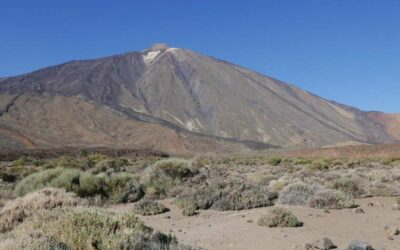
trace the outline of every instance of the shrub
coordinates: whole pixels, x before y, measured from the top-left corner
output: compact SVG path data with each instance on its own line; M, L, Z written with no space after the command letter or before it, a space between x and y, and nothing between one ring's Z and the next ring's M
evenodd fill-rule
M187 200L180 199L175 202L177 205L181 210L183 215L188 216L192 216L196 214L196 211L198 207L197 204L191 201Z
M400 197L396 197L395 201L398 206L400 206Z
M40 168L32 166L15 166L11 167L1 168L0 173L0 178L8 182L15 182L29 175L37 172L40 171Z
M181 184L189 178L193 176L198 173L197 169L192 168L191 161L186 160L182 159L169 159L163 160L157 162L152 166L146 170L142 181L145 188L145 193L151 197L163 197L167 196L170 189L177 185Z
M397 161L399 159L395 158L390 158L390 157L388 158L384 158L380 160L383 165L388 166L393 166L393 163Z
M192 168L192 162L187 160L181 159L175 159L171 158L173 159L168 159L159 161L154 164L154 169L158 169L168 176L174 179L182 179L193 176L197 171L198 170Z
M18 159L13 161L11 164L12 167L17 167L24 166L24 165L32 162L32 160L28 158L24 157L22 157Z
M301 182L297 183L294 183L287 186L280 192L279 196L279 200L282 204L293 205L306 205L308 201L315 193L317 189L316 187L311 187L311 186Z
M87 157L89 153L88 152L86 149L80 149L79 152L79 156L82 157Z
M361 197L365 192L364 193L364 189L360 184L360 183L355 181L355 180L344 178L339 178L341 179L334 180L332 184L331 183L330 188L341 191L352 196L352 197L357 198Z
M66 193L64 190L52 188L46 188L39 191L32 193L28 194L25 196L14 200L8 201L2 209L0 213L0 232L4 232L10 230L16 225L23 222L26 218L31 216L39 210L44 209L53 209L57 207L64 207L75 206L81 202L73 193Z
M199 185L195 185L194 187L184 190L176 199L177 205L182 201L187 201L193 205L197 209L206 209L211 208L222 211L233 210L239 210L248 209L273 205L272 199L277 198L277 194L273 192L269 192L264 186L257 185L239 178L233 178L226 180L214 180L211 184Z
M18 183L15 188L15 191L17 195L22 196L30 192L38 190L43 188L47 186L49 182L61 174L63 170L60 168L56 168L58 169L51 169L29 175Z
M236 186L230 187L225 188L220 195L219 199L214 202L212 208L223 211L232 210L239 210L255 208L260 207L264 207L273 205L272 199L276 198L276 194L268 191L261 187L249 185L245 185L241 187Z
M54 177L53 179L48 182L43 184L45 186L49 186L53 187L62 188L70 192L70 191L77 192L79 188L80 184L80 179L81 171L76 169L63 169L59 174L59 175Z
M93 169L91 169L91 172L95 174L103 172L114 172L120 170L120 168L129 164L129 162L127 159L123 158L118 158L114 159L106 159L101 161L97 163Z
M262 217L258 220L258 226L279 227L299 227L303 225L303 223L297 219L297 218L292 212L287 210L283 208L272 208L274 209L270 210L268 214Z
M308 169L315 171L324 171L329 169L329 163L324 159L314 160L311 164L308 165Z
M56 165L59 167L64 168L71 167L73 164L72 165L73 159L72 157L65 156L61 156L63 157L59 157L56 161Z
M15 195L13 191L13 185L9 183L5 182L1 180L0 181L0 208L4 206L7 201L15 198Z
M282 162L282 158L278 157L273 157L269 159L268 158L268 163L273 166L277 166Z
M356 159L352 160L348 160L346 163L346 167L350 168L354 168L361 165L362 162L360 161L362 160Z
M93 196L99 194L103 196L106 196L108 188L105 179L102 177L97 176L90 174L86 172L82 172L79 179L79 187L77 191L76 192L80 197Z
M18 177L16 176L18 175L10 174L10 173L3 171L5 172L0 172L0 178L2 181L11 183L16 181Z
M111 175L107 182L109 196L111 201L115 203L119 203L136 202L144 196L144 193L140 185L138 180L133 175L125 173L120 173Z
M306 165L311 163L312 161L308 159L300 158L296 158L292 160L293 164L296 165Z
M169 211L169 209L165 207L162 203L156 201L148 200L142 200L134 204L133 211L134 213L147 216L150 215L162 214L163 213Z
M325 190L318 193L309 200L308 205L309 206L314 208L325 209L323 208L331 209L335 209L350 208L355 206L353 198L347 194L341 191L337 190L327 189L329 190Z
M108 156L103 154L97 153L93 153L86 157L95 164L96 164L104 160L107 160L108 158Z
M27 234L34 230L38 231L44 235L51 235L57 242L62 242L71 249L148 249L184 249L179 246L175 237L156 232L146 226L133 214L117 214L101 209L78 208L72 209L47 211L39 213L23 226L18 229Z
M290 180L289 180L288 176L284 176L280 178L276 180L276 179L270 181L268 185L268 188L273 191L277 191L275 192L282 190L285 186L289 184Z
M16 185L15 192L20 196L25 195L26 193L38 190L44 187L51 187L62 188L67 191L71 191L77 194L82 197L91 196L98 195L96 194L106 195L107 189L106 183L104 178L96 176L86 172L76 169L66 169L58 168L56 169L51 169L36 173L29 176L25 178Z
M57 241L53 237L49 236L45 236L38 233L33 232L28 234L13 238L11 241L11 239L0 242L0 249L14 250L27 249L33 249L37 250L41 249L46 250L71 250L65 243Z
M175 199L175 203L182 209L184 205L184 203L192 203L196 208L197 209L209 209L218 198L218 194L215 189L212 188L208 186L201 186L197 187L196 185L196 187L189 189L186 190Z

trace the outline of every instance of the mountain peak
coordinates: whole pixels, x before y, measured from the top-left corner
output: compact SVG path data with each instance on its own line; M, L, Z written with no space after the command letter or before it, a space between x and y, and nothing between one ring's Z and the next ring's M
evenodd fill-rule
M154 44L149 48L145 50L146 52L153 51L167 50L170 47L167 44L163 43L156 43Z
M280 147L322 146L335 145L352 141L371 143L400 143L400 117L377 113L366 113L360 110L326 100L295 87L238 66L205 56L198 56L183 49L171 48L164 44L156 44L144 51L126 56L109 57L63 64L57 67L51 67L23 75L0 80L0 113L0 150L5 141L11 148L17 144L23 146L31 141L44 148L56 145L83 146L135 147L142 145L175 152L194 151L235 150L263 148L267 145L276 145ZM95 125L93 129L87 129L87 119ZM42 115L31 119L31 113ZM75 112L86 107L82 114ZM46 125L46 133L41 129ZM68 134L58 132L68 130ZM4 126L11 129L4 131Z

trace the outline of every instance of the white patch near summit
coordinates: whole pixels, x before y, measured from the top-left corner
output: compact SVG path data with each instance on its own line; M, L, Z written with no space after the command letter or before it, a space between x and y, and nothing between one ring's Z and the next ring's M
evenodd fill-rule
M161 50L156 50L158 51L150 51L148 52L144 55L143 56L145 62L147 63L151 63L161 52Z
M176 48L169 48L165 51L168 52L172 52L178 49Z

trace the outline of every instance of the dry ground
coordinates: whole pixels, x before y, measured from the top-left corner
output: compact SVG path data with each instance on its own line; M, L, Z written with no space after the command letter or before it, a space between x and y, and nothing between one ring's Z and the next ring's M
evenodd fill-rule
M297 245L302 245L327 236L341 249L345 249L351 240L357 239L369 242L377 250L383 249L390 250L399 249L400 236L391 241L385 236L384 226L389 225L400 226L400 210L391 210L395 199L387 197L377 197L373 198L359 199L355 201L366 213L355 213L353 209L333 210L327 213L320 209L316 209L300 206L283 206L288 208L305 224L301 228L275 228L261 227L257 225L257 219L273 207L260 208L248 210L223 212L212 210L201 210L197 216L188 217L181 214L180 210L169 200L162 201L171 211L163 214L152 216L141 216L142 220L148 225L165 233L173 232L181 242L192 246L196 246L206 249L259 249L284 250L293 249ZM108 209L115 211L130 211L133 204L112 206ZM375 204L371 207L367 204Z

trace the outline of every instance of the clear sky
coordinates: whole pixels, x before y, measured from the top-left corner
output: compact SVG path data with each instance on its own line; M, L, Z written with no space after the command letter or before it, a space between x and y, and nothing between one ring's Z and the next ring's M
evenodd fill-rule
M141 50L156 42L164 42L173 47L186 48L235 63L298 86L321 96L366 110L377 110L389 112L400 112L400 1L396 0L243 0L116 0L112 1L98 0L0 0L0 76L10 76L75 59L83 59Z

